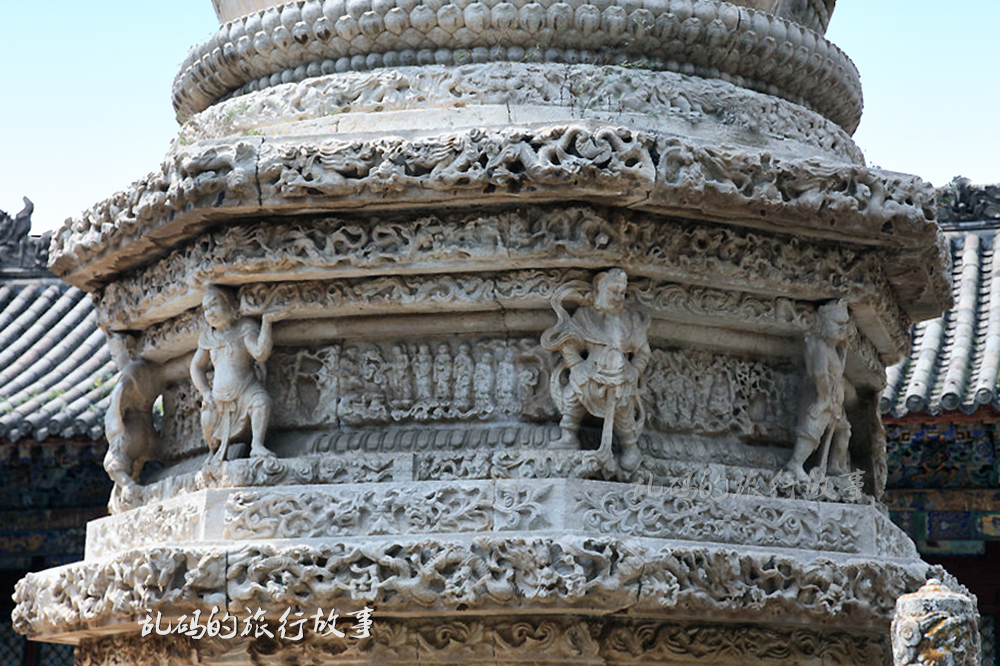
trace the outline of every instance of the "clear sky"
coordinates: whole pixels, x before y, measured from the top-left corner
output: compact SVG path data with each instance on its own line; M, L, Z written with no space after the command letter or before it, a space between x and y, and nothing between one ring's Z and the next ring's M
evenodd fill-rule
M34 233L52 228L158 167L177 129L170 101L171 83L189 47L207 40L218 26L210 0L4 0L4 33L0 43L0 209L16 214L23 194L35 201ZM979 183L1000 182L1000 42L996 35L1000 20L1000 0L966 0L951 4L921 0L840 0L827 36L853 58L861 73L865 94L865 114L855 138L871 163L887 169L915 173L938 186L961 174Z

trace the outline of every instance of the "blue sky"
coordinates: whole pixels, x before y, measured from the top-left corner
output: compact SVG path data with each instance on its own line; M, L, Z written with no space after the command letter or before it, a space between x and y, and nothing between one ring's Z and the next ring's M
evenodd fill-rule
M34 232L50 229L158 167L177 129L170 101L171 83L189 47L207 40L218 26L210 0L93 0L51 0L44 2L18 0L5 6L5 33L0 43L0 208L12 214L20 209L22 194L35 201ZM995 37L1000 21L1000 0L967 0L951 4L918 0L840 0L827 36L853 59L861 72L865 95L865 114L855 138L872 165L917 174L938 186L961 174L979 183L1000 182L1000 41Z

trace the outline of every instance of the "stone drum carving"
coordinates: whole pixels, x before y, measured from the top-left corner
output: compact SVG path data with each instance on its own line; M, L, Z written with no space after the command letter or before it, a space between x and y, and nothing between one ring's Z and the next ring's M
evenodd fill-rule
M251 437L251 457L273 455L263 444L271 413L271 400L266 390L263 376L264 366L272 351L272 314L263 314L260 326L251 318L239 316L234 298L220 287L211 286L206 289L203 301L204 316L209 326L199 337L198 348L191 363L191 379L203 398L201 417L202 430L206 441L218 460L224 460L229 444L246 436L248 430ZM210 384L207 373L209 368L215 370Z
M851 435L851 427L845 412L845 381L844 377L850 317L846 304L839 299L819 307L812 329L805 334L807 390L804 394L799 414L797 435L794 450L786 468L800 479L808 478L802 465L821 446L819 469L825 470L829 457L831 470L840 475L848 472L848 447Z
M153 407L156 400L162 392L162 383L158 367L142 358L134 358L135 338L116 333L109 338L109 346L121 373L112 393L105 421L105 432L109 447L103 463L105 469L115 484L108 507L113 512L117 512L130 505L137 489L142 468L146 461L157 459L160 452L160 437L154 426Z
M652 354L646 337L650 322L647 314L625 306L627 276L622 269L613 269L596 276L591 297L570 317L562 302L579 286L571 284L556 290L551 301L558 318L557 323L542 334L541 343L546 350L559 352L561 358L552 375L551 386L552 397L562 415L560 424L562 435L557 445L569 447L577 445L577 434L582 420L588 414L604 420L599 451L606 459L611 457L612 435L617 435L622 449L620 464L625 469L633 471L639 464L638 439L645 422L645 412L642 402L642 374Z

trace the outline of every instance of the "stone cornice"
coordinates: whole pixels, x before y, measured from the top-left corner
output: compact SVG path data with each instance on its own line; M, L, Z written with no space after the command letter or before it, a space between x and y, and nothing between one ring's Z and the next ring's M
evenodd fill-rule
M906 312L916 320L937 313L951 296L947 273L938 269L938 260L948 253L933 221L933 190L917 178L846 165L824 166L810 160L781 160L768 153L709 147L683 139L595 123L525 130L471 131L417 139L391 138L286 143L234 141L176 152L160 172L95 207L62 229L53 246L52 269L69 282L91 289L192 236L225 214L230 219L306 210L349 211L363 206L368 214L407 202L407 208L482 203L485 195L496 204L553 202L567 199L604 201L613 196L620 207L729 223L800 236L898 248L885 256L886 271Z

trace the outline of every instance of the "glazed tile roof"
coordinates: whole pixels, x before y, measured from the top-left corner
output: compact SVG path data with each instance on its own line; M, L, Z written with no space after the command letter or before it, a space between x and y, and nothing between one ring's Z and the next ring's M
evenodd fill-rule
M939 192L938 219L950 241L953 263L953 281L954 307L937 318L914 325L911 332L912 347L910 356L887 370L887 386L880 398L881 413L897 418L916 413L935 415L945 412L960 411L969 415L986 404L1000 410L1000 390L997 385L1000 367L1000 222L1000 187L978 188L960 180Z
M95 440L103 437L103 421L116 371L103 333L98 329L90 296L60 281L45 269L49 236L35 237L28 235L32 204L25 198L25 209L14 218L0 211L0 443L32 439L88 437Z
M96 327L96 316L90 298L85 293L54 278L30 280L0 281L0 441L16 441L23 438L42 440L51 437L87 436L97 440L103 436L103 421L116 371L103 333Z

